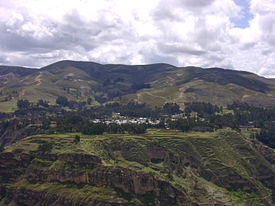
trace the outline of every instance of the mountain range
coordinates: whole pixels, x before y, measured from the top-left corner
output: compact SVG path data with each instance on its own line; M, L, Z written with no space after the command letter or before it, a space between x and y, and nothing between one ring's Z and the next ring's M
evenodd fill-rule
M29 205L60 206L200 206L208 205L249 206L272 206L275 202L275 152L274 148L275 130L275 80L262 77L248 72L218 68L178 67L167 64L135 65L119 65L65 60L40 68L30 68L6 66L0 66L0 206L25 206ZM118 102L113 104L104 103Z
M176 67L168 64L132 65L110 64L100 64L92 62L85 62L64 60L38 69L9 66L0 66L0 111L14 111L16 108L16 102L20 99L26 99L34 102L40 99L46 100L54 104L57 97L62 96L66 97L70 100L81 101L86 101L90 97L93 104L104 103L112 101L117 101L122 103L126 103L130 101L135 101L153 106L160 106L167 102L175 102L182 106L184 102L199 101L208 102L219 105L224 105L232 103L234 101L241 101L256 105L267 106L271 106L275 104L275 80L262 77L249 72L216 68L203 68L190 66L186 67Z

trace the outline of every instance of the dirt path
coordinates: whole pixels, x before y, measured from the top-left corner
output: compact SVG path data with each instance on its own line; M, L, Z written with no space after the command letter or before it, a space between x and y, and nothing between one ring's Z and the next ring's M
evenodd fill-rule
M140 103L141 103L141 99L140 101L142 95L139 93L137 93L137 102Z
M21 98L25 95L26 91L26 89L22 89L22 90L19 94L19 98Z
M37 75L35 79L36 85L37 86L41 85L42 81L42 74L40 71L38 77Z
M142 103L142 101L141 100L143 95L146 94L155 98L160 98L165 100L166 103L167 98L161 96L155 95L149 92L143 92L141 93L137 93L136 96L137 94L137 99L138 103Z
M166 102L167 98L161 96L155 95L149 92L145 92L143 93L153 97L158 98L164 99Z
M185 96L184 95L185 90L189 88L187 87L183 87L179 88L179 93L178 97L181 101L182 98L183 100Z

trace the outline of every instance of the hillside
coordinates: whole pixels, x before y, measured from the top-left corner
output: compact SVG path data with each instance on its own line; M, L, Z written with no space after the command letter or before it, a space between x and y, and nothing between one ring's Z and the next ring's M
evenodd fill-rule
M8 147L0 155L1 205L125 205L157 205L161 206L180 205L267 205L272 205L272 194L274 196L274 153L270 148L248 138L245 133L241 134L231 129L225 129L214 132L193 132L185 133L177 131L154 130L141 135L117 134L94 135L68 134L36 135L28 137ZM75 135L81 135L80 143L73 142Z
M195 67L176 67L166 64L138 65L134 66L124 65L106 65L90 62L63 61L38 69L33 69L16 67L0 66L0 111L12 111L16 109L16 102L20 99L27 99L35 102L41 98L55 104L56 96L64 96L71 100L84 101L91 97L93 104L103 103L111 101L117 101L125 103L133 100L153 106L159 106L167 102L175 102L180 104L191 101L203 101L221 105L225 105L234 101L239 100L255 105L272 106L275 102L275 80L264 78L251 73L217 68L210 68L206 69Z
M140 65L135 66L119 65L103 65L91 62L62 61L39 69L0 66L1 90L0 88L0 206L50 205L93 206L174 206L232 205L246 206L273 205L275 200L275 175L274 166L275 152L275 112L274 103L275 81L246 72L218 68L176 67L166 64ZM179 107L184 104L184 109Z
M122 100L129 101L130 98L142 102L146 102L152 104L158 103L173 102L181 103L193 101L199 101L208 102L220 105L224 105L232 103L234 101L241 101L256 105L270 106L274 106L274 80L264 78L251 73L239 71L214 68L205 69L196 67L185 67L181 68L178 68L172 71L167 72L166 75L160 78L152 83L152 88L140 90L137 93L122 97Z

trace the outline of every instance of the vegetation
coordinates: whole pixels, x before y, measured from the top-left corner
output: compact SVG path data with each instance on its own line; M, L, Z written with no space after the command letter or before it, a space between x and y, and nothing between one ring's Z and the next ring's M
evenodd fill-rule
M29 108L31 104L28 100L18 100L17 105L18 108L21 109Z
M77 202L88 200L105 201L121 201L128 204L153 204L157 200L167 201L168 206L173 200L165 197L165 189L160 197L154 190L154 185L158 181L164 181L166 186L172 185L180 191L184 191L188 198L194 203L201 205L209 204L213 202L232 205L240 204L245 205L256 205L260 202L266 205L272 205L271 190L269 183L272 179L272 166L247 140L242 134L231 129L224 129L213 132L182 132L174 130L150 129L146 134L139 135L123 134L85 135L77 133L42 135L37 135L26 138L6 148L5 151L12 151L19 159L21 154L30 154L37 157L29 163L28 170L33 172L31 177L23 175L4 186L18 194L23 191L47 192L43 197L48 197L51 201L55 201L54 195L58 195L59 198L72 199ZM48 155L40 155L40 145L45 145L45 142L51 142L53 147ZM142 194L128 188L131 184L135 184L136 191L141 187L139 181L146 185L147 194ZM82 140L77 144L73 143L77 135ZM264 172L267 179L258 179ZM134 172L135 181L129 179ZM121 170L124 174L123 178L119 178ZM95 164L95 157L101 161ZM85 181L89 177L89 184ZM46 202L47 198L40 200ZM25 172L23 167L20 172ZM109 184L104 178L108 178ZM148 174L151 179L147 180ZM137 179L142 176L142 180ZM175 196L174 200L179 197Z
M80 142L80 136L78 135L76 135L74 139L74 143L76 143L76 144Z
M52 150L53 147L51 143L50 142L46 142L44 143L39 145L38 150L40 152L43 154L48 153Z
M246 72L234 71L212 68L206 70L196 67L176 68L170 65L161 64L138 66L114 65L103 65L87 62L62 61L38 70L21 70L13 67L14 79L10 80L7 75L0 89L0 110L4 108L5 112L0 112L0 159L1 165L0 182L0 205L38 205L42 204L65 205L161 205L274 205L274 167L275 131L274 82ZM0 77L9 73L11 68L0 70Z
M18 100L18 110L13 113L8 115L2 114L3 119L0 123L0 134L4 137L0 139L1 145L7 144L26 136L42 133L52 134L56 133L79 132L88 135L99 135L105 133L118 133L141 134L145 133L148 128L176 129L182 131L195 131L206 132L228 127L238 131L243 128L258 128L257 132L252 134L252 138L256 138L265 144L273 148L275 144L275 128L274 124L275 120L275 108L270 108L258 107L247 104L248 103L235 102L229 105L225 108L208 103L198 102L187 102L184 111L181 111L179 106L175 103L167 103L161 107L157 107L153 108L145 104L141 104L136 102L130 102L125 105L116 103L112 103L100 106L94 106L87 108L78 105L77 109L69 110L64 104L54 105L47 105L44 100L39 100L37 104L30 103L26 100ZM8 130L12 133L11 137L7 137L6 133ZM141 117L145 119L141 123L138 119ZM56 102L60 101L60 97L58 97ZM117 118L123 118L118 120L114 121ZM129 120L133 119L133 122L129 122ZM18 129L13 130L14 126ZM126 120L126 122L120 123Z
M96 105L116 101L120 103L127 103L133 101L150 105L151 107L160 106L168 102L175 102L180 105L184 102L210 102L210 103L224 106L237 100L241 100L248 103L256 105L271 106L275 103L273 98L275 85L273 80L263 78L251 73L215 68L205 69L197 67L189 67L177 68L171 65L162 64L130 66L124 65L103 65L91 62L61 61L37 70L38 69L17 68L1 66L0 76L7 79L0 89L0 111L15 111L17 101L21 99L26 100L32 103L37 102L42 99L49 104L55 104L57 96L60 96L59 100L64 104L74 109L82 105ZM8 77L9 73L15 74Z

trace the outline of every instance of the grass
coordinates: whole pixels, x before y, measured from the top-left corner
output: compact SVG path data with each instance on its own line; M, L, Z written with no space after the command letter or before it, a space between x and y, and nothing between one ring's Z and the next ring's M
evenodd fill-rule
M33 184L24 179L15 183L13 186L18 187L21 189L33 190L35 191L46 192L47 194L46 196L54 195L58 195L62 198L73 200L84 201L91 200L95 200L107 202L109 201L111 196L113 197L117 196L117 194L112 188L104 187L97 187L89 185L84 185L84 186L72 184L63 184L55 182L51 183L41 183ZM124 202L126 201L120 198L116 198L118 202L119 201Z
M145 103L152 106L160 106L167 102L176 102L180 104L190 101L202 101L209 102L220 105L225 105L235 100L242 100L251 103L266 105L270 106L274 105L274 100L272 96L275 92L274 89L275 87L272 81L253 75L241 75L249 79L252 79L267 83L271 90L269 93L262 93L231 83L223 85L216 82L205 81L201 80L200 75L209 73L199 68L179 68L166 72L162 72L158 69L154 71L152 70L144 77L145 83L149 83L152 87L149 89L141 89L134 93L129 94L129 89L134 82L135 77L131 71L125 68L125 73L116 69L106 69L110 73L106 76L95 79L94 74L92 70L84 70L74 65L65 65L67 66L53 68L40 74L36 73L22 77L18 77L18 81L12 80L0 89L5 92L0 99L7 97L12 94L13 100L0 103L0 111L12 112L16 109L15 104L18 99L27 99L34 102L40 99L44 99L53 103L58 95L66 96L69 100L85 100L88 96L92 98L95 96L98 88L107 76L113 81L119 77L124 79L124 81L115 83L104 87L105 91L118 90L124 91L124 96L116 98L115 100L124 103L134 100ZM83 92L86 93L79 97L78 94ZM186 89L191 89L190 92L185 92Z
M153 174L157 179L161 179L169 182L179 188L183 188L191 193L202 193L196 196L200 201L205 202L210 200L207 196L215 197L219 201L217 194L221 196L223 201L241 199L236 193L232 193L218 182L229 176L238 176L254 185L259 194L257 197L266 195L271 193L265 187L252 176L260 174L259 169L263 167L271 171L273 170L269 163L254 149L250 145L248 137L249 130L241 134L228 128L212 132L184 132L173 130L149 129L146 134L139 135L119 134L89 135L84 135L77 133L56 134L48 135L37 135L26 138L6 148L7 151L24 150L24 152L37 152L38 145L44 142L50 142L54 145L51 153L59 154L64 153L74 153L95 155L101 158L106 166L119 166L121 167ZM36 160L36 164L38 168L44 167L49 171L56 169L62 169L72 170L71 166L61 161L49 162L42 160ZM190 159L190 164L208 171L212 176L208 181L201 176L194 166L186 166L182 159ZM163 160L157 163L150 160L159 156L152 156L155 146L164 153ZM82 140L77 144L73 143L75 135L80 135ZM194 185L200 185L200 189L196 189ZM249 196L245 191L244 196ZM78 171L83 171L79 167Z
M49 73L44 73L41 78L42 80L39 85L36 78L38 74L32 74L24 78L22 78L22 82L14 82L2 88L1 90L5 91L5 97L10 95L13 97L10 101L4 102L0 102L0 112L13 112L17 109L16 104L17 100L22 99L26 99L32 102L36 102L41 99L48 101L52 104L55 103L57 96L65 96L71 100L77 100L82 101L87 99L87 95L83 95L80 97L77 95L78 91L90 91L89 94L92 94L90 97L93 97L93 93L91 87L97 83L94 80L90 79L88 74L78 69L71 67L65 69L58 72L57 74L53 75ZM73 80L66 80L66 76L70 73L73 74ZM14 96L13 91L19 92ZM65 91L64 88L68 88L69 91Z
M204 138L206 142L210 141L209 143L214 144L215 140L220 134L219 132L183 132L175 130L171 130L149 129L146 134L137 135L121 134L114 134L92 135L84 135L80 133L74 133L52 134L43 134L31 136L24 139L9 147L8 148L9 150L14 149L23 149L28 152L29 151L35 151L40 143L45 141L50 142L54 145L52 152L57 153L77 151L83 150L89 153L96 150L95 145L99 145L102 143L107 144L111 142L115 142L119 141L128 144L134 143L134 146L136 146L140 143L141 145L152 142L158 142L166 144L170 143L173 144L178 144L186 142L189 142L196 145L196 142L204 142L203 140ZM73 143L75 135L79 135L81 140L77 145ZM212 141L209 140L213 139Z
M13 100L15 101L1 102L0 105L0 111L3 112L9 113L14 112L17 108L17 101Z
M169 76L170 80L167 82L168 78L160 79L153 84L153 88L148 89L140 90L135 94L131 94L127 95L121 97L119 101L126 103L133 100L153 106L161 106L167 102L175 102L181 105L185 102L198 101L204 102L208 102L219 105L226 105L231 103L237 100L243 100L251 104L264 105L274 105L274 101L271 97L266 94L248 89L238 85L233 84L221 85L213 82L209 82L201 80L194 80L178 85L175 84L180 78L175 75L170 74ZM192 88L192 92L184 92L187 88ZM231 113L233 111L225 110L223 114Z

